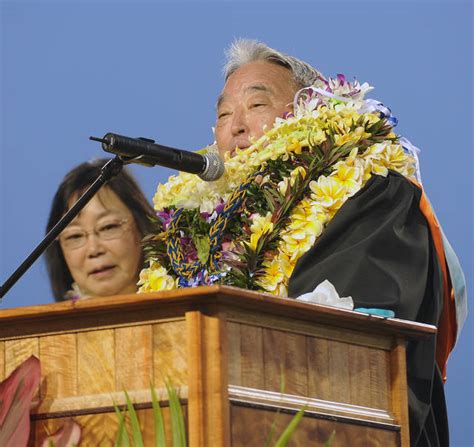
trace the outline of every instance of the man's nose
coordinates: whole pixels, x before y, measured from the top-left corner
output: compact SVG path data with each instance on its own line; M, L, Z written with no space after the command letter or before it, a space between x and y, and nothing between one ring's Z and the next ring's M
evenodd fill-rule
M242 111L236 111L233 113L232 120L232 124L231 131L233 136L237 136L243 134L248 133L248 129L246 117L244 112Z

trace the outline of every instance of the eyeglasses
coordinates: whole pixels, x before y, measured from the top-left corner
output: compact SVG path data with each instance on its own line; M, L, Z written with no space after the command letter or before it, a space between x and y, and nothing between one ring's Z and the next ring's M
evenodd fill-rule
M86 244L89 234L94 234L101 240L111 240L119 238L124 234L127 228L128 219L124 219L119 221L114 221L101 224L91 231L77 230L64 231L59 238L62 247L68 250L72 250L80 248Z

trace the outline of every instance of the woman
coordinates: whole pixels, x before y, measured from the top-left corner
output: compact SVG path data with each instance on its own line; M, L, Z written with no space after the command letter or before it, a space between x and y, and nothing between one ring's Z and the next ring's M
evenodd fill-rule
M141 240L144 235L151 232L153 209L147 201L138 185L129 173L124 170L105 185L99 191L67 227L63 231L46 253L46 263L54 297L57 301L72 298L136 293L138 277L143 261ZM68 173L59 187L54 197L47 226L47 233L70 208L99 175L101 169L108 160L102 159L81 164Z

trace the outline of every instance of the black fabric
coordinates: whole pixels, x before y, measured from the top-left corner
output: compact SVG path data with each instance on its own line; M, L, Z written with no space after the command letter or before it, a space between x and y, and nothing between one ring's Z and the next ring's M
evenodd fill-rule
M352 296L355 307L381 308L393 310L397 318L437 325L442 308L442 275L427 222L419 207L421 192L418 188L399 174L389 171L387 177L373 176L362 189L342 206L313 247L299 259L289 282L289 296L295 297L313 290L318 284L327 279L334 285L340 296ZM407 347L407 369L409 392L410 434L412 446L449 446L448 431L443 387L440 374L435 365L435 337L424 341L409 343Z

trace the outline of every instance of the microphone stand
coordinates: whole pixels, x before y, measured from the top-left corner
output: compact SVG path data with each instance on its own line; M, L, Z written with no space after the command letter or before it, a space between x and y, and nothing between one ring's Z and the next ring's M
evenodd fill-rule
M58 222L48 233L44 238L25 260L4 283L0 288L0 304L3 297L10 289L23 275L37 259L51 244L59 235L62 231L86 205L92 198L97 191L110 180L121 172L125 161L117 155L115 158L108 161L101 169L99 176L76 202L73 206Z

